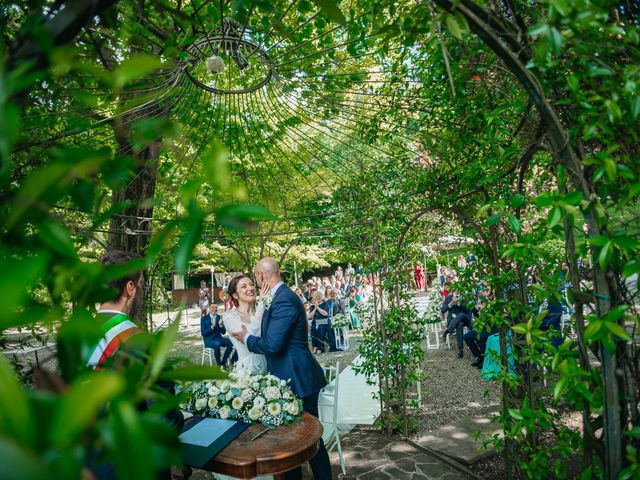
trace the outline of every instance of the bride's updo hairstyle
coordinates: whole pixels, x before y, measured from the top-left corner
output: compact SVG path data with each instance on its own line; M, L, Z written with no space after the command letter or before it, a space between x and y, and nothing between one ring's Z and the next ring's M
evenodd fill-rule
M233 296L236 294L239 281L245 278L251 278L247 275L241 274L234 277L230 282L228 287L227 292L235 307L238 307L239 303L237 299Z

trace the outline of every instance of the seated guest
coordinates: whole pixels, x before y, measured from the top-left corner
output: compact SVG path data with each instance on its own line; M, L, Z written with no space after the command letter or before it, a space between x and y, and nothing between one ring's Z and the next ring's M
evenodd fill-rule
M323 301L323 295L320 291L316 291L313 296L310 313L313 317L312 328L312 341L313 353L319 354L325 352L325 346L328 342L329 324L329 315L327 303Z
M334 316L340 314L343 310L343 306L341 301L337 297L337 290L332 288L328 288L327 291L325 303L327 306L327 310L329 318L328 333L329 351L332 352L341 351L337 348L336 343L335 333L334 331L331 320Z
M458 292L454 292L446 297L441 308L441 313L446 314L448 319L446 328L443 333L443 339L446 339L447 335L452 334L455 330L457 337L458 351L457 355L459 359L463 357L463 334L464 326L470 329L471 327L471 313L465 305L461 301L461 296Z
M225 328L222 322L221 316L217 312L218 307L215 303L210 306L211 313L206 315L201 318L201 333L205 347L213 349L216 363L221 366L226 366L230 355L233 349L233 345L229 338L223 336L226 332ZM224 355L221 359L221 347L225 347ZM237 361L237 354L233 355L232 362Z
M547 312L543 320L539 330L546 331L553 330L551 342L554 347L557 348L563 343L561 328L561 320L563 312L563 306L561 302L550 298L545 301L538 309L538 313L546 310Z
M498 332L497 328L491 327L488 331L486 327L482 329L475 327L466 333L465 333L463 338L474 358L473 366L482 369L487 340L490 335ZM483 302L477 301L473 312L473 316L477 316L479 311L481 311L484 307Z

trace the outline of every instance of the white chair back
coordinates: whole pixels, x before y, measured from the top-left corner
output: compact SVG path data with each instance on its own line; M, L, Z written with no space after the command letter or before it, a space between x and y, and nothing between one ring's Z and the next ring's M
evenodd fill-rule
M320 419L324 429L322 438L328 451L336 447L338 452L342 473L346 475L346 467L344 461L339 434L338 415L338 411L340 364L338 361L335 367L322 367L328 382L328 383L320 393L318 404Z

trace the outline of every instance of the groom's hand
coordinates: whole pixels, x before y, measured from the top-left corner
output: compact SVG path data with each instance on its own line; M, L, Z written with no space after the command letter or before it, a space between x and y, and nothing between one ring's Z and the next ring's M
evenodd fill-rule
M243 325L241 330L237 332L232 332L231 335L236 339L242 343L244 343L245 338L248 333L248 331L245 325Z

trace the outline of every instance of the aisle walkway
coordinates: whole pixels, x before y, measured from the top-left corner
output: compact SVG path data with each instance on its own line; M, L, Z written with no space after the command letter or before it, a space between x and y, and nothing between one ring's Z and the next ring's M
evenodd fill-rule
M362 360L359 356L354 359L351 365L347 366L340 374L339 378L338 407L338 422L341 431L348 431L355 425L372 425L374 421L380 413L380 405L378 400L374 399L373 394L378 391L377 381L375 385L368 385L364 376L356 373L353 366L359 365ZM323 418L329 415L329 411L323 412Z

